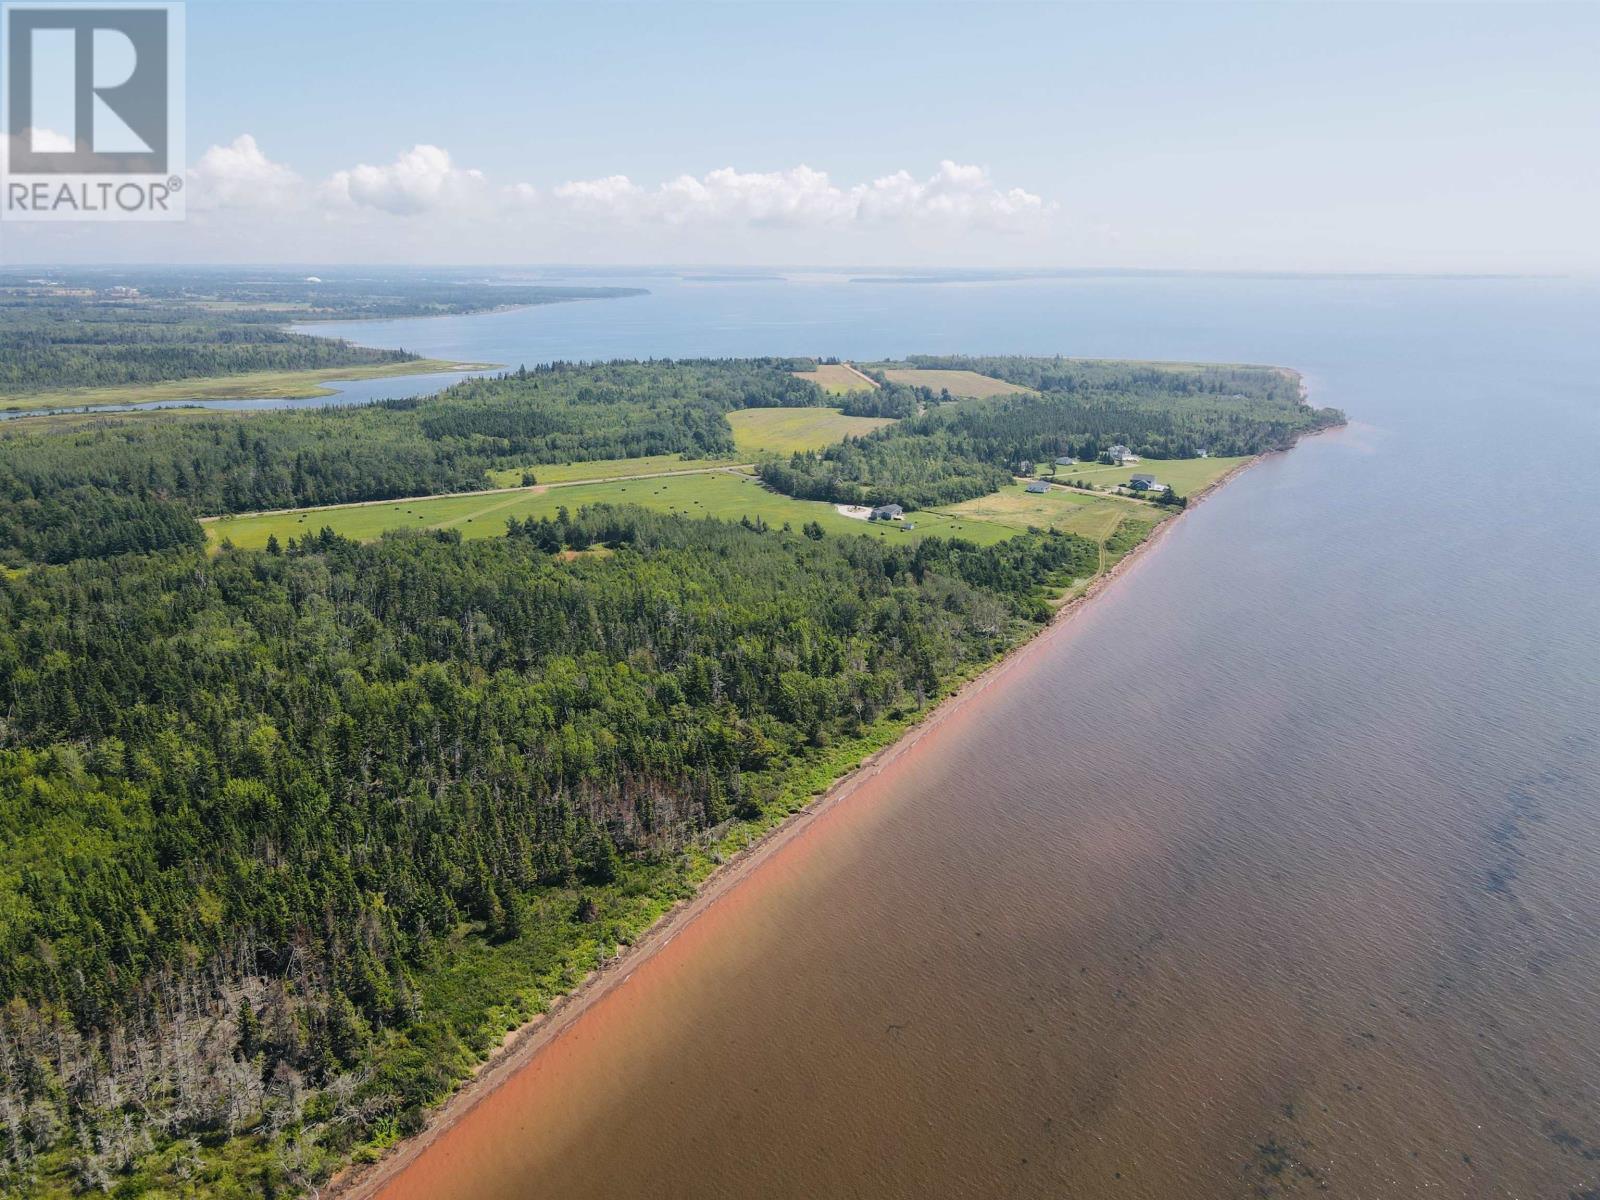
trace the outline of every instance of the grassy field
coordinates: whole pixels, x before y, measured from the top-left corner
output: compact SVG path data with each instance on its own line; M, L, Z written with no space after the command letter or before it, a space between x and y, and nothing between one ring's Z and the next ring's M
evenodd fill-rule
M483 368L493 364L466 364L436 359L420 359L416 361L292 371L268 371L140 384L70 389L0 397L0 409L15 411L48 408L125 404L194 399L310 398L335 394L335 389L324 386L328 381L378 378Z
M796 377L816 384L829 394L838 395L875 390L878 385L846 364L819 364L813 372L794 372Z
M1134 473L1153 474L1158 481L1173 487L1180 495L1187 496L1202 490L1247 459L1243 457L1214 457L1190 459L1148 460L1123 466L1088 464L1057 468L1058 480L1082 479L1097 485L1125 484Z
M566 464L538 464L525 468L534 474L539 484L561 484L578 481L599 480L679 471L704 470L736 464L736 460L706 459L687 459L675 453L624 459L599 460ZM509 468L501 470L492 470L487 473L494 487L520 487L524 468Z
M907 523L867 523L842 516L830 504L797 500L767 491L749 476L729 471L716 471L704 474L590 484L297 511L280 514L216 518L204 524L213 546L225 538L241 548L261 548L274 533L283 543L327 527L351 539L370 540L393 528L456 529L469 538L501 536L508 518L552 515L563 505L574 511L592 503L628 503L689 516L709 516L735 521L744 516L760 517L776 528L788 521L796 530L809 521L817 521L827 532L915 540L931 535L958 536L987 545L1014 534L1014 528L960 514L914 513Z
M836 409L817 407L746 408L728 413L727 417L733 429L735 444L740 454L752 458L790 454L798 450L818 449L841 441L848 436L859 436L894 422L888 418L846 416Z
M1112 496L1100 496L1059 488L1043 494L1027 493L1024 484L1017 483L998 492L939 510L941 514L955 519L983 521L1023 530L1030 527L1051 528L1080 535L1101 542L1109 538L1124 518L1158 519L1171 514L1140 502Z
M960 370L889 368L882 372L890 381L910 385L930 388L936 392L946 388L954 396L966 398L985 398L994 396L1016 394L1031 394L1032 389L1012 384L970 371Z

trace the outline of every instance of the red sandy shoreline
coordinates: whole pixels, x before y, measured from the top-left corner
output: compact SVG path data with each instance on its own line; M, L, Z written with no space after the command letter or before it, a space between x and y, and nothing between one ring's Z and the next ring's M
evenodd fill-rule
M812 818L844 802L886 766L914 748L918 742L1022 662L1027 652L1067 629L1072 616L1109 589L1167 535L1200 502L1267 455L1259 455L1241 463L1190 499L1188 508L1157 526L1150 537L1058 609L1047 625L955 691L893 743L867 756L855 769L838 779L817 799L761 836L709 875L694 896L668 911L638 940L539 1015L509 1035L498 1050L432 1115L424 1131L396 1145L375 1164L347 1168L331 1180L321 1195L347 1200L367 1200L378 1195L417 1159L587 1012L597 1001L628 981L634 971L672 942L679 932L736 888L780 849L804 834Z

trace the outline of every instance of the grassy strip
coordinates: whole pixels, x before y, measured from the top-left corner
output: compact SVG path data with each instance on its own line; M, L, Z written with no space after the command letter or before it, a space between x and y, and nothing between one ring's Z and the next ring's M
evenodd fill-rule
M539 485L599 480L628 476L640 476L677 471L706 470L737 464L738 459L690 459L674 453L622 459L597 460L562 464L538 464L520 467L491 470L486 474L494 487L521 487L524 473L531 473Z
M233 375L89 388L80 388L0 397L0 409L10 411L131 404L159 401L215 399L312 398L337 394L335 389L323 385L330 381L381 378L454 371L486 369L494 364L463 363L427 358L403 362L296 370L253 372Z

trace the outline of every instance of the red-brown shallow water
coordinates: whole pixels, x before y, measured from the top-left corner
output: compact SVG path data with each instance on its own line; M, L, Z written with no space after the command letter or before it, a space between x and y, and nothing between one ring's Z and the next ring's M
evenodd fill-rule
M388 1200L518 1200L537 1197L937 1196L1209 1197L1310 1195L1585 1198L1600 1193L1600 742L1596 521L1592 506L1533 487L1458 498L1411 487L1419 472L1482 480L1472 465L1500 450L1510 400L1538 407L1558 457L1596 432L1592 363L1524 388L1521 363L1472 359L1473 337L1440 318L1430 359L1377 333L1328 399L1368 420L1255 467L1202 507L1108 593L844 801L822 814L433 1143L381 1193Z

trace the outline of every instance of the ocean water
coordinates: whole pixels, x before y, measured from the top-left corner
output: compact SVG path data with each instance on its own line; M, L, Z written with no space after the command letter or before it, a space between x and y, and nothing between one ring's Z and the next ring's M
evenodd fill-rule
M652 296L336 331L437 356L512 363L616 356L1012 352L1265 362L1302 369L1315 401L1344 407L1352 424L1257 465L1201 506L1073 622L1048 634L978 696L810 827L588 1013L389 1186L388 1197L1255 1196L1587 1198L1600 1194L1600 285L1588 281L1247 279L1178 277L927 286L853 285L836 280L690 285L651 280Z

